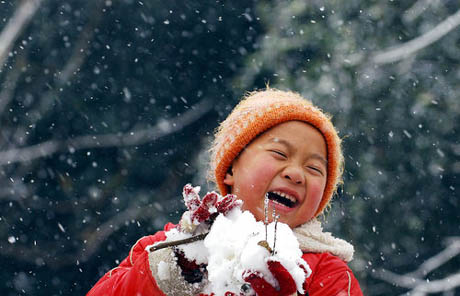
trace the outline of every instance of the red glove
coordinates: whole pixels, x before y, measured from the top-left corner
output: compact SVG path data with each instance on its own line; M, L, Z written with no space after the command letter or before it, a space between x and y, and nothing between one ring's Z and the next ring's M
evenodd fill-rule
M296 284L290 273L284 268L280 262L276 261L267 261L268 268L279 284L279 290L276 289L265 280L260 272L254 271L245 272L243 275L244 280L249 283L255 292L260 296L288 296L293 294L297 292Z
M208 193L200 200L199 192L199 188L195 187L195 188L190 184L185 185L183 190L184 202L191 214L190 217L192 221L197 224L207 221L212 221L219 213L226 214L232 209L237 206L241 204L241 202L237 200L235 195L229 194L224 197L221 196L215 192Z
M194 187L190 184L186 184L183 189L183 196L185 204L188 210L183 216L179 224L179 231L186 233L193 234L199 225L203 225L207 228L211 226L215 218L221 213L225 215L226 214L235 207L241 205L242 202L236 199L236 196L230 194L223 197L215 192L207 193L201 201L199 194L200 187ZM181 268L183 276L187 282L192 283L200 282L206 272L206 265L199 265L194 261L189 260L179 249L175 249L174 251L178 264ZM232 296L229 294L225 296Z

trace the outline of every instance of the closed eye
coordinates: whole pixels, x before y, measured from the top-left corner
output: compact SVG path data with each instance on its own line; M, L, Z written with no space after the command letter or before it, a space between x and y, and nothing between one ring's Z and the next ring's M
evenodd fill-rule
M286 154L278 150L268 150L271 152L275 154L280 157L287 158Z
M308 168L315 171L316 172L322 174L320 175L324 175L323 170L319 168L312 166L308 166Z

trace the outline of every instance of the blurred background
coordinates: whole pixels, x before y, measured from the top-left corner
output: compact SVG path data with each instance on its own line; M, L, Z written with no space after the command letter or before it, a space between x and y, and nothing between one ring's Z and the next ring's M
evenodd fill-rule
M0 263L0 295L84 295L101 276L127 256L130 248L141 236L154 233L168 221L177 222L184 207L181 200L182 185L189 182L203 187L202 191L214 189L206 180L207 149L214 130L246 91L270 86L299 92L330 113L343 138L346 161L345 180L326 219L325 228L355 245L355 259L350 264L360 282L365 295L460 295L460 2L451 0L324 1L310 0L207 1L101 0L2 0L0 4Z

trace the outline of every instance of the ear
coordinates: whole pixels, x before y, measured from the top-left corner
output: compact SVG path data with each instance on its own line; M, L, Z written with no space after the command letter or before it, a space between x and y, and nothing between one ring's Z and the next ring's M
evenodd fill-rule
M224 184L228 185L229 186L233 186L234 184L234 179L233 175L232 168L229 168L229 169L226 174L224 180Z

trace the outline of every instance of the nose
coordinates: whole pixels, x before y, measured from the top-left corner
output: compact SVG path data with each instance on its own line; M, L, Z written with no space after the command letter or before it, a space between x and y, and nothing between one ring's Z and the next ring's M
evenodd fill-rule
M285 168L282 173L282 177L291 181L292 183L297 184L304 184L305 182L303 171L302 169L296 166L292 165Z

